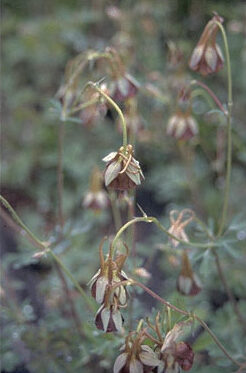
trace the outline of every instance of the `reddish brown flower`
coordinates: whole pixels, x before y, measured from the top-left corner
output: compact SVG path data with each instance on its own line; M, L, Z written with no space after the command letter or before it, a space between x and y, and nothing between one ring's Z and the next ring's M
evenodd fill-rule
M188 140L198 134L198 126L196 121L189 111L185 112L183 112L179 110L177 113L170 117L170 118L168 122L166 131L167 135L171 136L179 140Z
M141 184L141 182L144 178L141 168L138 161L133 158L133 149L132 145L128 145L125 147L121 147L117 152L113 152L107 155L102 161L107 162L106 168L104 174L105 186L117 190L122 191L135 188L136 186Z
M134 78L130 75L126 73L124 73L124 75L114 80L111 84L110 91L111 96L115 102L123 102L128 99L133 97L137 94L139 85Z
M99 93L94 91L95 90L87 89L84 95L85 103L87 102L91 102L92 103L82 110L81 109L80 115L79 115L83 125L89 128L93 126L96 121L100 118L105 116L107 112L107 104L105 100ZM102 84L100 88L107 94L108 94L108 90L106 85Z
M190 370L193 364L194 354L191 347L188 343L182 341L177 343L177 340L183 332L183 328L185 327L185 324L179 323L174 326L174 328L168 332L164 340L163 345L161 349L161 353L162 367L159 367L158 373L179 373L181 368L186 371Z
M216 42L216 37L219 27L215 22L223 23L223 18L217 15L213 15L215 16L210 20L206 26L196 47L193 52L189 62L189 67L193 70L199 72L203 75L206 75L217 72L223 67L224 61L222 53L219 46Z
M118 307L117 304L113 305L111 304L107 306L104 303L99 309L95 317L95 324L98 329L102 330L107 333L119 331L121 331L124 320Z

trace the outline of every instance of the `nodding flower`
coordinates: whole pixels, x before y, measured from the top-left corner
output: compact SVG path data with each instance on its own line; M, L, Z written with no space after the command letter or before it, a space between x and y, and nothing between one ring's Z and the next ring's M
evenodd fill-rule
M177 210L172 210L170 213L170 222L171 224L169 229L168 230L169 233L176 237L180 240L187 242L189 242L188 236L185 232L184 228L192 221L194 217L194 212L189 209L185 209L179 213ZM179 241L172 237L169 237L170 242L175 249L179 244ZM176 214L176 219L175 217Z
M168 136L171 136L178 140L188 140L198 134L198 126L197 122L188 110L188 112L183 112L179 110L175 113L175 114L171 116L167 124L167 127L166 132Z
M126 338L125 343L121 349L122 353L118 356L114 364L113 373L139 373L150 372L161 363L156 354L151 347L146 344L142 344L145 338L142 331L134 337L134 333L130 333Z
M79 115L83 125L87 127L87 128L91 128L96 122L98 119L105 116L108 110L107 103L103 97L97 92L93 90L89 89L88 88L84 94L85 98L85 103L87 102L91 102L91 104L81 110ZM101 84L100 89L106 93L107 94L108 94L108 90L106 85L105 84Z
M113 261L110 254L105 261L103 254L102 249L104 241L103 239L99 247L100 264L100 268L96 273L91 279L88 284L90 287L92 295L99 304L102 304L105 300L106 292L109 287L111 287L112 293L117 299L120 306L125 306L128 298L128 294L125 286L121 285L117 286L113 291L112 286L123 281L128 280L128 277L122 269L128 254L120 254ZM126 245L125 246L127 249L127 253L128 253L128 249Z
M133 157L133 149L132 145L126 145L128 146L119 148L118 152L112 152L102 159L107 163L104 173L105 186L117 190L122 191L135 188L136 186L141 184L141 180L145 179L138 161Z
M125 68L119 55L115 49L111 47L107 47L105 51L111 55L111 71L112 81L109 88L110 90L110 95L114 101L119 102L123 102L130 98L134 97L137 93L139 88L139 83L129 74L125 70Z
M177 342L177 340L183 332L183 328L186 324L179 323L175 325L173 329L169 331L165 337L164 342L161 348L161 355L160 357L162 361L162 366L159 366L158 373L180 373L180 368L186 371L190 370L192 368L194 356L193 350L189 344L183 341Z
M182 262L181 271L177 281L177 288L180 293L184 295L194 296L198 294L201 290L202 286L200 281L197 275L193 272L189 258L186 250L184 250L182 254Z
M191 56L189 63L189 67L193 70L198 72L205 76L206 75L211 74L217 72L222 68L224 63L224 59L220 48L216 42L216 36L220 26L215 22L223 23L223 18L216 14L215 14L213 18L209 21L204 30L197 45L194 50Z
M102 185L102 175L100 171L96 166L92 171L91 175L90 186L89 190L85 195L84 199L83 200L83 207L94 210L95 212L99 212L104 209L108 207L109 201L107 195L107 193L103 190Z

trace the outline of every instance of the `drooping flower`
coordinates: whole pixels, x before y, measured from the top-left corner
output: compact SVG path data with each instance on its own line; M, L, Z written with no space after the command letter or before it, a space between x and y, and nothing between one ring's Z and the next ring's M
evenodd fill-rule
M191 264L190 262L186 251L183 251L182 258L182 263L181 272L178 278L177 283L177 288L180 293L184 295L188 295L193 296L197 295L201 290L201 283L198 277L192 270Z
M79 115L83 125L87 127L88 128L92 127L97 120L98 119L105 116L107 112L107 103L103 97L97 92L93 90L89 89L88 88L84 94L85 103L88 102L88 103L92 102L88 106L81 110L80 115ZM102 84L100 87L102 91L108 94L108 90L106 85Z
M105 297L107 289L120 282L129 279L125 273L122 268L127 257L126 255L121 254L113 261L110 257L104 260L102 250L102 243L99 248L100 252L100 268L97 272L91 279L88 284L90 287L92 296L94 297L99 304L101 304L105 301ZM120 285L113 290L111 295L116 297L119 305L121 306L125 306L128 298L128 294L125 285Z
M170 213L170 221L171 225L169 229L168 230L169 233L181 240L187 242L189 242L188 236L185 232L184 228L191 222L194 216L193 210L185 209L179 213L177 210L172 210ZM175 249L179 244L179 241L172 237L169 237L170 242ZM176 218L176 220L174 216L174 215L178 214ZM185 214L188 215L185 219Z
M151 372L153 368L159 366L160 362L161 363L157 356L157 354L152 350L150 346L143 344L143 339L137 335L135 339L131 335L126 338L126 342L122 349L123 351L117 358L114 364L113 373L138 373Z
M191 69L200 73L203 75L206 75L217 72L223 67L224 61L222 53L220 48L216 42L216 36L220 26L215 22L223 23L223 18L216 14L208 23L205 28L202 34L198 43L193 52L189 62L189 66Z
M168 136L171 136L179 140L188 140L198 134L198 126L196 121L189 111L185 112L178 110L175 114L171 116L167 124L167 127L166 132Z
M83 202L83 206L86 208L91 209L97 212L98 212L104 209L108 206L109 202L108 200L107 193L103 190L102 185L102 175L99 169L95 167L92 172L91 177L90 184L90 188L88 192L85 195Z
M114 101L119 102L123 102L130 98L134 97L137 94L139 86L138 82L129 74L128 73L124 73L123 75L115 79L111 82L110 89L110 94Z
M185 324L179 323L174 326L174 328L168 332L164 340L164 342L161 348L161 358L163 364L158 367L158 373L179 373L181 368L186 371L190 370L193 364L194 354L191 347L188 343L181 341L177 343L177 340L183 332L183 327L184 329Z
M115 304L111 304L107 305L103 304L99 309L96 314L95 319L95 323L96 327L100 330L102 330L107 333L119 331L120 332L121 331L124 320L122 315L116 302Z
M125 147L121 147L117 152L113 152L104 157L103 161L107 163L104 173L105 186L117 190L122 191L135 188L136 186L141 184L141 182L144 178L141 168L138 161L133 158L133 149L132 145L128 145Z

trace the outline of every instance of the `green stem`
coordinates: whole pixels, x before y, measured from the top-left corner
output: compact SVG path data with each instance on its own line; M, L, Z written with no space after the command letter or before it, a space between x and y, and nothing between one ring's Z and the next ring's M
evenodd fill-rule
M96 104L98 101L99 100L94 98L90 100L72 109L69 113L70 114L77 113L75 112L80 111L88 107L89 106Z
M65 121L61 121L58 131L58 153L57 174L57 185L58 205L58 221L62 232L64 226L64 222L63 203L64 179L63 174L63 163L64 143L65 125Z
M239 362L234 359L227 351L225 348L205 322L196 315L189 312L183 310L175 306L164 299L147 287L138 281L132 280L132 285L136 285L136 286L140 287L154 298L169 308L179 313L192 318L197 320L209 334L217 345L230 360L236 365L240 367L242 366Z
M109 195L110 200L111 204L112 211L113 217L114 222L116 231L118 231L122 225L122 221L119 206L117 204L117 199L114 192L110 192Z
M94 312L95 310L94 304L91 300L90 297L88 297L86 293L75 278L73 276L69 270L67 269L58 256L54 254L54 252L50 249L47 250L47 251L59 265L77 289L86 302L90 310Z
M229 201L230 185L231 174L232 152L232 145L231 126L232 104L233 104L232 99L232 85L231 66L229 48L226 34L225 30L223 26L220 22L216 22L221 31L224 43L226 58L227 68L228 90L228 104L227 127L228 136L227 155L227 160L226 181L223 208L222 213L221 220L217 236L218 238L223 232L226 220L228 208Z
M210 248L219 245L214 242L202 243L198 243L189 241L189 242L181 240L172 234L168 232L168 230L164 227L161 224L157 218L153 217L143 216L145 217L138 217L133 219L129 221L124 225L122 226L115 236L112 242L112 250L113 252L117 241L120 237L123 232L130 226L133 224L140 222L151 223L153 223L168 236L187 246L190 246L198 248Z
M121 120L123 135L123 146L126 147L127 143L127 128L125 120L122 112L118 105L102 90L98 87L96 83L90 82L88 82L85 87L85 90L87 86L91 86L92 87L106 99L113 107L117 112Z
M48 245L48 243L40 240L32 233L22 221L17 214L13 208L5 198L1 195L0 196L0 201L7 209L11 215L13 219L28 235L37 245L39 247L43 249L47 249Z

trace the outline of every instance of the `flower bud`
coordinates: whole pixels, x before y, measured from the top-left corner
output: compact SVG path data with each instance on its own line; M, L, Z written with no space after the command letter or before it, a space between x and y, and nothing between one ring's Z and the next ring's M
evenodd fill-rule
M102 176L100 171L96 166L91 173L90 188L88 192L86 194L83 201L83 206L86 208L91 209L97 212L107 207L109 203L108 199L107 194L102 188Z
M130 98L134 97L137 94L139 85L135 80L133 77L126 73L124 75L114 80L111 84L110 90L110 94L113 100L117 102L123 102Z
M182 257L182 265L181 272L178 278L177 283L177 288L180 293L184 295L186 295L193 296L198 294L201 290L201 283L197 275L193 273L189 259L186 251L184 251Z
M171 136L179 140L188 140L198 134L198 126L196 121L192 115L188 112L177 111L177 113L171 116L167 124L167 127L166 132L168 136Z

